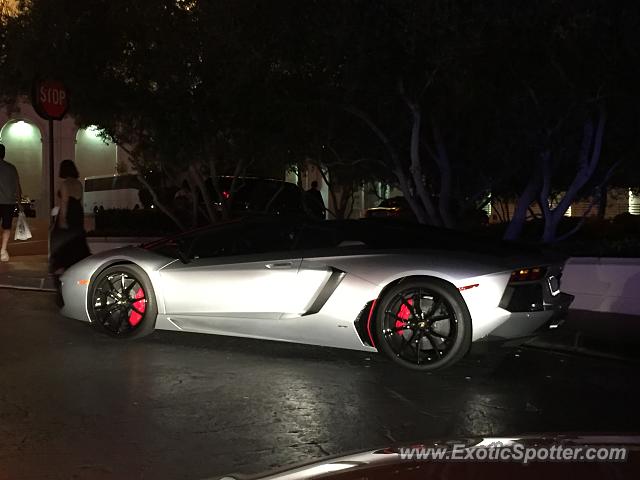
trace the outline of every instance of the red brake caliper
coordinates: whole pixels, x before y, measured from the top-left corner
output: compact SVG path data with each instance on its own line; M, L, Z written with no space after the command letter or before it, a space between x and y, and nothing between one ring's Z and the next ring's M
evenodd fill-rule
M131 305L139 311L136 311L132 309L129 315L129 319L128 320L131 326L136 326L141 320L146 308L146 303L144 290L142 288L138 289L134 298L138 300Z
M400 308L396 316L397 318L395 325L396 333L402 336L402 329L406 328L407 322L409 318L410 314L409 308L403 303ZM413 301L414 300L410 299L406 301L409 305L413 305Z

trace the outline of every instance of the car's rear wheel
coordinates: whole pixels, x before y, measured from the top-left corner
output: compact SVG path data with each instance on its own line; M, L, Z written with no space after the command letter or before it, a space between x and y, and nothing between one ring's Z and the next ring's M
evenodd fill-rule
M105 332L117 338L137 338L147 335L154 330L157 313L157 307L154 293L150 280L141 268L130 264L108 267L98 275L91 284L89 290L89 311L92 323Z
M447 367L457 362L468 352L471 342L472 332L470 315L462 297L455 288L443 282L427 279L405 280L389 289L383 296L376 309L376 335L379 347L391 360L404 367L424 371L431 371Z

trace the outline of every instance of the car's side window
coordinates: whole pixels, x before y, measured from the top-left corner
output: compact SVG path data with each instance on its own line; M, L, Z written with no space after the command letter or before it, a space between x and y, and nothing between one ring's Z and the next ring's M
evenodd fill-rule
M239 229L235 227L220 229L213 229L194 238L190 251L190 256L194 259L209 258L228 255L232 255L235 248L235 244Z

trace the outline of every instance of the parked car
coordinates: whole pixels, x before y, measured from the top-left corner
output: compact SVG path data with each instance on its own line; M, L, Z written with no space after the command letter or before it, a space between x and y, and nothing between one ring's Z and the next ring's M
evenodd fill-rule
M459 361L469 350L472 342L488 339L518 339L561 320L573 298L559 290L564 259L552 258L535 251L523 251L508 244L485 244L467 235L429 227L372 220L323 221L281 216L246 218L201 229L139 247L130 247L102 253L85 259L67 270L62 277L63 315L93 324L117 339L146 336L155 329L195 332L294 342L383 353L400 366L425 371L447 367Z
M220 480L366 480L481 479L490 479L494 480L511 479L525 480L574 478L582 480L611 480L637 478L640 467L640 437L622 434L612 435L539 434L504 437L455 438L433 441L429 440L408 445L397 445L350 454L331 456L323 459L262 474L247 476L234 474L216 478Z
M231 201L231 210L237 213L259 212L264 213L287 214L300 214L304 213L303 200L303 191L298 185L281 180L255 177L239 177L235 178L231 176L220 176L217 181L222 192L223 199ZM219 208L222 201L213 186L212 181L208 180L207 185L214 201Z
M365 218L392 218L402 220L413 221L413 222L417 221L415 215L406 199L401 196L395 196L381 201L377 207L367 209L365 213Z

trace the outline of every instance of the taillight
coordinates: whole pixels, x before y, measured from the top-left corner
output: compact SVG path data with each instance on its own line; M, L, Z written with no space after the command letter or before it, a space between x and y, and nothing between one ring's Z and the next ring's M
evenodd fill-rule
M232 196L231 195L229 191L224 191L223 190L222 195L224 199L228 199Z
M510 282L514 283L517 282L522 282L535 281L539 280L545 276L546 271L546 267L534 267L532 268L525 268L513 271L510 277Z

